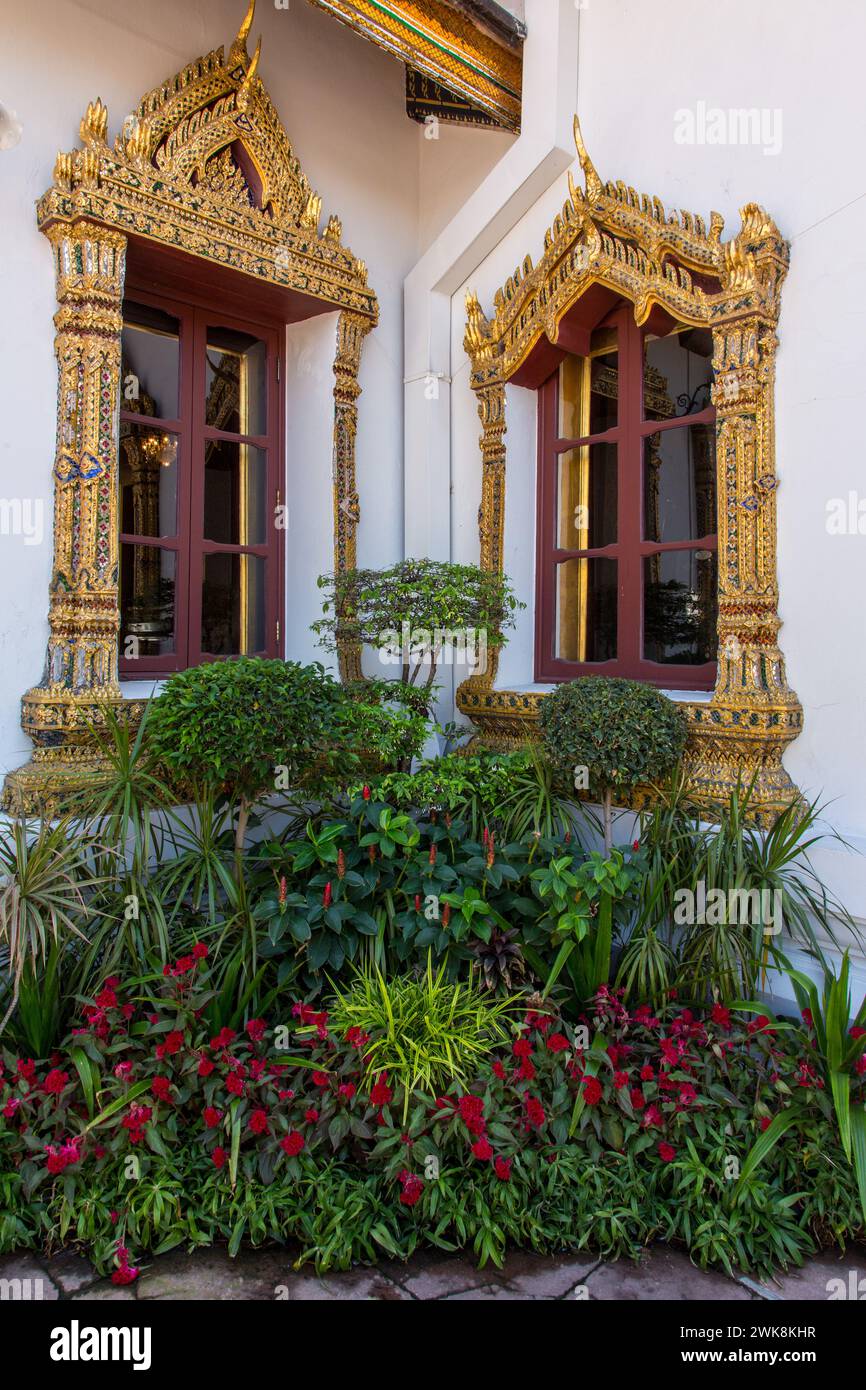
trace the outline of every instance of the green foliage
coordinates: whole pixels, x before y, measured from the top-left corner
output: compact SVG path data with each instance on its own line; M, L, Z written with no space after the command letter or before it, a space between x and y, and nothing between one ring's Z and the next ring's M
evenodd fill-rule
M813 980L796 968L777 948L773 957L789 976L808 1028L814 1034L812 1051L805 1075L812 1079L815 1066L819 1070L822 1107L826 1110L832 1105L844 1154L856 1173L864 1225L866 1221L866 1108L863 1103L862 1080L866 1066L866 997L862 1002L852 1024L849 952L845 950L838 976L825 964L823 989L820 993ZM776 1118L751 1151L740 1181L741 1186L799 1117L796 1104ZM737 1006L746 1009L756 1007L749 1002Z
M569 786L574 785L576 768L587 769L589 793L599 798L604 808L605 846L611 848L611 806L614 795L663 778L680 760L687 740L687 722L681 709L652 686L617 678L587 677L559 686L541 702L541 720L545 750L549 761Z
M458 640L484 639L487 649L503 646L519 605L507 576L473 566L438 561L406 559L384 570L355 570L319 577L319 587L325 591L324 617L312 626L322 646L333 652L348 644L393 649L395 669L403 683L415 686L427 664L426 689L432 688L443 647L455 633Z
M342 1037L352 1028L370 1036L364 1050L365 1075L369 1078L381 1076L405 1089L407 1107L410 1093L419 1088L432 1098L457 1083L467 1085L482 1059L509 1036L508 1022L515 1012L511 1000L494 1000L479 990L471 976L466 983L448 981L442 968L435 974L429 954L426 971L419 976L394 976L387 980L375 966L356 971L354 982L345 992L337 992L327 1006L332 1027Z
M31 988L37 987L39 975L57 947L64 948L72 939L84 940L84 929L91 916L93 899L102 881L93 873L89 842L66 820L34 826L20 819L0 828L0 953L5 962L11 984L10 998L0 1028L5 1026L16 1004L25 970L30 972Z
M838 924L858 937L857 925L822 884L809 859L810 850L826 836L820 825L822 809L818 803L797 802L779 813L768 826L757 825L752 810L753 785L737 786L726 803L716 809L714 822L707 823L702 812L686 804L681 777L676 776L640 820L640 843L647 870L639 886L639 909L621 967L620 982L627 983L635 998L654 998L657 990L676 985L683 996L699 1000L708 996L727 999L754 994L769 960L770 944L778 938L780 927L822 961L816 923L835 941ZM751 907L746 920L722 920L688 921L678 909L684 891L696 899L699 888L702 894L739 892ZM655 936L651 946L642 940L650 930Z
M341 688L320 666L242 657L231 661L210 663L172 675L152 706L147 735L155 757L179 783L221 787L233 802L253 803L276 788L277 767L286 768L285 787L297 787L332 750L338 713L342 704Z

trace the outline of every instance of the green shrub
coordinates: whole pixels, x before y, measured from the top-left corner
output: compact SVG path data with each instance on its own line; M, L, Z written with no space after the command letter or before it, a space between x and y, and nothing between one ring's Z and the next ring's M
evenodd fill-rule
M415 688L424 665L429 665L424 688L429 691L433 685L441 652L441 636L447 643L450 634L472 634L486 643L487 650L504 645L506 630L513 625L515 611L520 607L507 576L474 566L422 559L406 559L384 570L355 570L319 577L319 586L326 591L322 619L312 625L323 647L334 652L348 645L372 646L381 652L390 648L399 681Z
M681 758L687 739L688 727L684 712L652 686L617 678L586 677L558 687L540 705L545 751L554 768L573 786L577 769L587 769L587 791L600 799L603 808L606 851L611 849L611 811L614 794L631 790L640 783L656 781L668 774Z

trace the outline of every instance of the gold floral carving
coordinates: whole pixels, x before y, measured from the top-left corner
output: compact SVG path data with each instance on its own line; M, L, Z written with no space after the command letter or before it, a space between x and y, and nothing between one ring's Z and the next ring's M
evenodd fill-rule
M569 174L569 198L546 235L543 256L536 267L529 257L495 296L493 318L487 318L475 294L468 295L465 342L482 423L482 499L479 521L481 564L493 570L502 567L505 496L505 390L508 383L543 337L555 346L563 316L592 285L602 285L631 301L639 325L657 305L683 324L708 326L713 334L718 480L719 617L718 677L711 699L685 702L691 733L685 761L693 797L705 805L718 804L739 782L755 780L755 805L763 818L788 804L799 795L781 763L784 751L802 729L802 708L788 681L780 647L776 558L776 495L774 386L780 294L788 267L789 249L771 218L755 203L743 208L741 229L731 241L722 242L723 220L714 212L708 225L697 214L666 212L662 203L620 183L603 183L587 153L575 119L575 140L585 185L581 189ZM496 690L497 662L493 660L485 674L470 678L458 689L458 706L478 726L485 741L511 748L536 735L542 694Z
M54 547L47 662L42 682L24 696L22 725L35 746L31 763L7 776L3 795L5 808L20 814L54 809L59 795L97 756L91 730L111 704L137 718L141 703L123 700L118 682L118 407L125 260L129 237L145 239L321 301L340 312L335 365L334 538L336 567L353 564L358 513L354 459L360 351L365 334L377 323L378 307L364 264L343 244L341 220L333 214L320 235L322 200L309 185L258 73L260 43L251 59L246 48L256 6L253 0L227 55L220 48L195 61L143 98L111 149L108 144L108 112L100 100L90 103L80 124L81 148L57 155L52 186L37 204L38 223L54 251L58 309L55 319L58 378Z

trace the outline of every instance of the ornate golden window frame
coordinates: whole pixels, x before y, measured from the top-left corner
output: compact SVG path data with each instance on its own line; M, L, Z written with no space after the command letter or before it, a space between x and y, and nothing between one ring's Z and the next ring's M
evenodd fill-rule
M57 156L52 186L37 204L38 225L53 246L57 300L55 349L58 363L54 544L46 667L41 682L22 697L22 726L35 745L31 762L7 776L2 799L7 810L22 814L51 811L59 796L96 757L91 732L106 705L125 706L118 681L118 413L124 276L129 237L140 238L234 270L266 284L322 301L339 312L334 388L333 515L335 568L354 568L359 506L354 477L360 355L364 338L378 320L378 305L364 266L343 243L340 219L333 215L320 232L322 200L309 185L257 71L261 41L251 59L246 48L256 6L253 0L227 56L221 48L204 55L144 97L111 149L107 143L108 112L100 100L89 105L80 126L81 148ZM246 205L215 161L231 146L241 145L260 186L259 206ZM339 657L343 677L354 674L358 656L349 650Z
M656 305L684 324L709 327L713 334L718 482L719 617L718 676L711 700L683 702L691 729L685 762L691 796L705 806L724 801L740 779L755 782L755 807L763 818L789 804L799 793L782 765L782 754L802 729L803 709L788 683L779 642L774 414L775 363L781 288L789 265L789 248L771 218L754 202L744 206L738 236L724 243L722 216L712 213L709 228L697 214L666 212L662 203L618 182L603 183L586 151L576 117L575 141L585 185L581 190L569 174L569 197L545 238L544 255L536 267L529 256L495 297L493 319L486 318L475 294L468 294L465 343L482 426L482 497L479 518L481 566L496 571L502 570L506 488L506 387L543 337L555 347L564 315L591 286L602 285L633 303L637 324L643 324ZM476 724L484 741L508 749L536 736L542 692L497 690L498 653L493 653L485 674L471 677L458 689L458 708Z

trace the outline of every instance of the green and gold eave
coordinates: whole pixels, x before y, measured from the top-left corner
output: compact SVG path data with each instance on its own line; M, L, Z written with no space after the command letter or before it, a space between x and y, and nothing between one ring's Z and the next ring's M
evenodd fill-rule
M522 106L522 31L516 25L513 43L501 42L483 30L469 16L442 0L310 0L311 4L329 14L411 68L464 99L502 129L519 132Z

